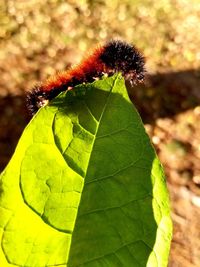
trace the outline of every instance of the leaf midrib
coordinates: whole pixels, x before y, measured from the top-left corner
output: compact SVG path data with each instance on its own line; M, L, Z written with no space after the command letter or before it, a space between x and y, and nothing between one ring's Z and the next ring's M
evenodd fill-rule
M97 124L96 133L95 131L93 142L91 148L91 152L88 161L87 168L83 177L84 180L86 179L88 171L88 167L89 167L92 156L93 150L98 132L101 122L102 119L104 114L107 107L107 105L110 99L110 95L112 94L113 88L114 88L118 78L117 76L114 81L109 93L105 104L102 111L101 115ZM84 181L79 204L77 210L75 221L74 227L71 236L72 236L71 241L70 247L69 250L67 262L68 265L69 259L71 248L72 241L73 235L74 230L76 226L76 221L78 216L79 208L81 202L82 196L82 194L84 190L85 183Z
M90 161L92 157L93 150L99 129L101 122L102 119L104 114L107 107L107 105L110 99L110 96L114 87L115 87L115 84L118 78L116 78L113 83L112 87L109 93L105 104L103 108L102 113L97 124L96 131L94 135L93 143L92 143L90 156L89 156L87 168L85 172L85 175L83 176L84 180L87 176L88 168L90 164ZM84 187L83 188L84 190Z

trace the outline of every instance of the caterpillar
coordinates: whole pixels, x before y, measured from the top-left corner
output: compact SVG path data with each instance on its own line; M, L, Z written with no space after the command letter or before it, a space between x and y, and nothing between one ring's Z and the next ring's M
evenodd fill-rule
M98 78L101 78L105 73L109 76L117 72L121 72L125 79L130 81L132 83L142 82L144 78L145 69L144 68L144 59L143 55L139 52L137 48L125 42L118 40L111 40L102 46L98 46L89 56L82 60L80 64L66 71L61 72L56 75L49 78L42 83L36 85L31 91L27 93L27 106L32 115L36 113L38 109L46 104L55 97L61 92L71 89L78 84L92 82Z

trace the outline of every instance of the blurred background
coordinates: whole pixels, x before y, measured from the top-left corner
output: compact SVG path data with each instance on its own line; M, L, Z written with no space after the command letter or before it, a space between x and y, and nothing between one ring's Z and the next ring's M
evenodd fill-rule
M200 261L200 122L200 52L199 48L200 40L200 0L125 0L121 1L115 0L106 1L102 0L71 0L67 1L57 0L0 0L0 171L2 171L8 162L15 148L20 135L30 119L25 104L25 91L31 88L36 81L44 80L56 71L65 69L79 62L81 58L100 42L104 42L112 38L120 38L136 45L146 56L147 77L144 85L129 90L131 98L137 107L166 172L168 186L170 193L174 231L169 263L169 267L200 267Z

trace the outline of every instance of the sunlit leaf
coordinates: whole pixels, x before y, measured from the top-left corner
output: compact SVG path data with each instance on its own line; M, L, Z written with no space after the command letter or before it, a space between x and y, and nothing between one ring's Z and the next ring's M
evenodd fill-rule
M26 128L19 142L15 152L10 162L1 176L0 185L0 267L10 266L37 267L53 266L78 267L128 267L143 266L162 267L167 266L169 248L171 237L171 220L169 214L169 203L163 171L137 112L129 99L122 77L116 75L91 84L77 86L73 90L60 94L50 105L43 108L39 111Z

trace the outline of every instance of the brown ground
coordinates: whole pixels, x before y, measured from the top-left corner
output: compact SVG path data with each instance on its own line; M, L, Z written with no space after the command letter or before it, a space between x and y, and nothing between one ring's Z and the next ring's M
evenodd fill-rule
M33 85L35 81L42 80L57 70L61 70L79 61L81 57L88 48L105 39L118 36L139 46L147 58L147 68L149 73L145 86L130 91L131 98L138 108L150 136L155 146L166 173L171 200L174 231L169 267L200 267L200 261L200 133L200 77L199 64L200 54L199 50L200 36L200 0L170 0L156 1L142 0L138 6L137 1L126 0L122 1L105 1L101 0L89 1L32 0L28 1L22 0L1 0L0 5L0 59L0 171L4 168L12 155L21 134L29 119L25 105L25 91Z

